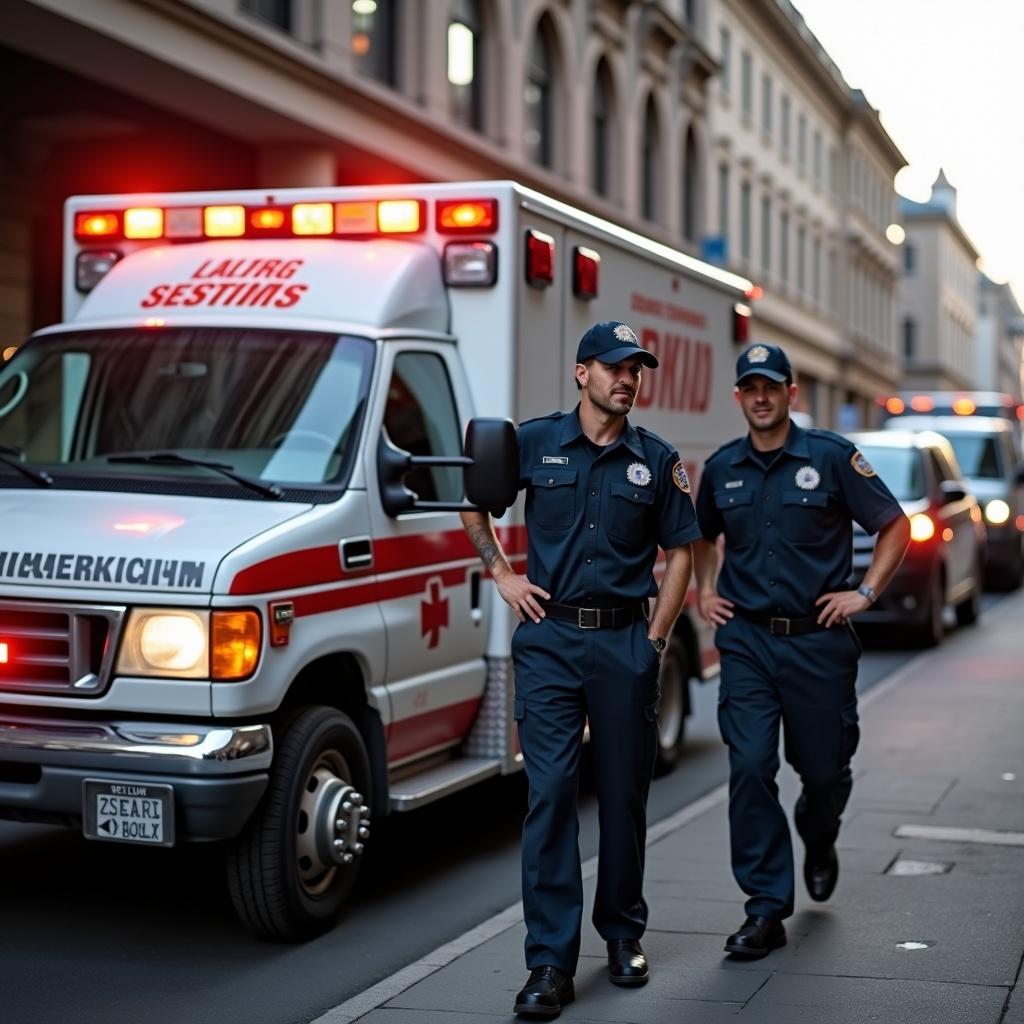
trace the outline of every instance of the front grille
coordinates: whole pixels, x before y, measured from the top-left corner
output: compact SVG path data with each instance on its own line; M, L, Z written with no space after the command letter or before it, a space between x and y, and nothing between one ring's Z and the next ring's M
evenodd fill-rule
M17 602L0 600L0 692L93 696L102 692L109 681L114 653L125 610L124 606L83 606L61 605L39 602Z

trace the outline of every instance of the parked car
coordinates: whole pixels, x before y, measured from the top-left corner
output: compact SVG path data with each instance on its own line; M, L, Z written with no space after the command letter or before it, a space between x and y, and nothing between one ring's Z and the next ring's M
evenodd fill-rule
M952 446L966 481L981 503L988 535L988 557L985 576L986 584L996 589L1013 590L1024 582L1024 464L1017 457L1013 427L1005 418L974 416L905 417L886 421L886 429L910 430L931 429L944 435Z
M981 506L964 481L950 441L934 431L913 432L893 429L855 433L849 436L901 504L910 521L912 542L896 575L873 606L856 618L859 623L898 624L909 628L913 641L920 646L934 646L944 637L944 608L953 606L959 625L970 625L977 620L980 610L986 542ZM853 587L859 586L871 560L876 540L855 525L853 543Z

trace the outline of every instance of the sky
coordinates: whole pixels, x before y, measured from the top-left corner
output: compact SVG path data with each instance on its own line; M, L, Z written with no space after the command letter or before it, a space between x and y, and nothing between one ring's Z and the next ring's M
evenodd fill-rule
M819 0L793 0L798 10L852 87L862 89L870 103L879 110L882 123L909 163L896 177L896 191L918 201L924 201L941 166L958 193L958 219L982 256L981 268L998 281L1009 280L1019 302L1024 306L1024 74L1024 0Z

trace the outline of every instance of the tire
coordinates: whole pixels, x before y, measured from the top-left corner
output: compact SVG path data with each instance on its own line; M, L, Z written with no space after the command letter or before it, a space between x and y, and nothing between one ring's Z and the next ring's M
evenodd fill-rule
M369 809L361 795L372 792L369 760L363 739L349 716L327 705L301 708L287 723L275 755L266 794L242 834L226 850L226 873L232 901L239 917L258 937L296 942L320 934L332 926L355 884L365 841L369 834Z
M981 611L982 587L983 587L982 560L978 557L975 564L975 584L969 596L955 607L956 620L959 626L969 626L974 624L978 621Z
M661 689L658 720L658 742L655 761L654 776L662 776L673 770L680 760L685 742L686 718L690 710L689 691L691 671L691 660L686 645L678 635L671 638L662 656L659 678Z
M942 640L945 634L945 627L943 619L945 604L945 587L941 567L936 567L929 578L928 593L924 622L912 632L916 646L928 648L937 646Z

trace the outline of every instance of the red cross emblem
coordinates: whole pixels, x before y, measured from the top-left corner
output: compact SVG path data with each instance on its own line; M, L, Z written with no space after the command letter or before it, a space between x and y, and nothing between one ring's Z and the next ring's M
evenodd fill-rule
M435 578L429 581L427 592L430 600L421 601L421 636L429 635L428 648L432 649L438 646L441 630L449 625L449 602L447 598L443 598L440 580Z

